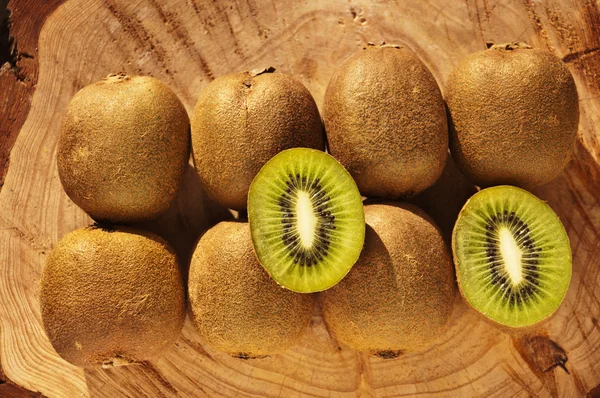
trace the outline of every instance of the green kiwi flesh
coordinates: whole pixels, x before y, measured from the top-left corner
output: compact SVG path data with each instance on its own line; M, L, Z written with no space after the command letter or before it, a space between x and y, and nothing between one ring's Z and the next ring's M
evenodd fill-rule
M571 278L571 253L569 239L561 222L549 205L525 190L511 186L498 186L482 190L469 199L460 213L453 232L452 249L460 291L470 306L495 323L510 328L522 328L541 322L556 311L565 297Z
M248 215L255 250L260 263L280 285L293 291L306 293L325 290L339 282L347 273L358 258L362 249L365 233L364 211L360 194L352 177L333 157L321 151L305 148L295 148L280 152L265 164L251 184L248 199Z

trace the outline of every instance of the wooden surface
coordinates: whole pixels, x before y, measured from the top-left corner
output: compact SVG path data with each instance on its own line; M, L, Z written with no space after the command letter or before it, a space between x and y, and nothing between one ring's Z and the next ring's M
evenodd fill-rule
M400 396L581 396L597 394L600 377L600 135L600 4L595 0L503 1L491 0L445 1L285 1L237 0L208 2L199 0L68 0L48 17L40 33L32 68L39 66L39 76L23 126L6 114L9 107L18 113L28 108L29 97L3 91L2 144L18 135L10 156L10 164L0 194L0 360L5 378L29 390L51 397L180 396L305 396L309 397ZM310 89L320 107L326 85L336 65L370 41L402 44L415 51L429 67L442 87L452 67L465 55L485 48L485 42L525 41L561 56L574 73L580 97L581 121L575 159L558 179L534 192L552 205L563 221L571 239L574 257L574 272L571 287L559 312L538 336L517 339L495 330L457 300L450 327L432 349L390 360L368 357L337 344L325 328L318 307L302 342L284 355L247 361L231 358L203 343L188 321L177 343L158 360L141 366L84 372L62 361L53 351L42 330L37 299L37 284L46 255L61 236L91 220L69 200L61 188L56 169L55 148L64 109L72 95L85 85L116 71L156 76L174 88L190 112L199 93L211 79L222 74L269 65L296 76ZM178 202L160 222L166 234L195 234L220 217L208 203L193 207L201 193L191 172ZM25 29L29 20L44 21L34 9L14 29ZM569 374L557 366L565 360ZM180 250L186 251L190 244L182 242Z
M7 8L3 10L9 0L0 0L0 45L0 86L3 90L0 94L1 107L0 120L0 190L9 164L9 155L12 147L29 111L31 100L31 95L34 90L38 77L38 52L37 41L40 31L47 16L56 9L63 0L51 0L40 3L34 0L20 1L11 1Z

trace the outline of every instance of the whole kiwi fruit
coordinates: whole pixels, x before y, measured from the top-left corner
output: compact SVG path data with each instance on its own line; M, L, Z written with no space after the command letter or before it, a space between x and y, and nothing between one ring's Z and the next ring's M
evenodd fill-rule
M366 49L354 54L343 63L330 79L325 95L323 116L330 153L343 164L354 178L362 195L392 199L405 198L415 195L433 184L442 172L446 160L448 143L447 119L442 95L434 77L422 61L408 49L394 45L369 45Z
M294 147L304 147L325 150L325 137L318 109L309 91L298 81L288 74L274 73L273 67L221 76L209 84L200 94L191 120L192 146L196 168L203 186L208 195L221 205L239 211L246 211L248 191L253 178L267 161L282 150Z
M199 241L191 261L188 292L192 319L201 336L212 346L233 356L245 359L267 356L285 351L297 343L308 326L312 315L313 299L312 295L296 293L280 287L268 274L259 263L254 252L248 222L221 222L204 234Z
M58 172L63 186L68 196L80 207L96 220L124 223L154 219L167 209L180 187L184 171L189 159L189 119L182 103L170 88L157 79L145 76L130 76L122 73L111 75L80 90L69 103L60 134L57 155Z
M449 76L446 87L447 103L451 119L450 138L450 147L453 157L461 171L477 185L484 187L504 184L515 185L528 189L549 182L561 172L572 156L579 120L578 96L574 80L566 65L552 53L532 47L524 43L515 42L492 46L488 49L470 55L460 62Z
M334 336L343 343L356 350L386 358L393 358L405 352L420 350L428 346L442 333L451 315L457 290L450 255L437 227L426 214L416 207L408 204L380 203L365 205L365 216L367 225L364 249L359 259L344 279L328 290L321 293L324 318Z
M182 328L186 313L185 292L175 253L171 247L159 237L145 231L122 227L109 230L98 227L87 227L67 234L58 243L49 256L42 273L40 292L41 315L45 331L53 347L62 358L79 367L110 367L142 362L156 357L165 349L175 342Z

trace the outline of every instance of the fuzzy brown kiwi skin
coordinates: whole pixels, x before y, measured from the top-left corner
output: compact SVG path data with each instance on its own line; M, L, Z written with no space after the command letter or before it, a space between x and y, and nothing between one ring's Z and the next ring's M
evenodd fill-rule
M244 359L259 358L283 352L297 344L310 323L314 304L312 295L296 293L280 287L267 273L260 264L254 252L248 222L221 222L205 233L198 243L191 261L188 287L191 319L202 337L214 347L232 356Z
M157 217L168 208L180 187L184 171L189 159L189 118L183 105L172 90L157 79L144 76L130 76L122 73L110 75L98 82L86 86L75 95L70 102L62 125L57 152L57 162L60 179L67 195L95 220L126 223L150 220Z
M417 194L433 184L442 172L446 160L448 143L447 119L442 95L434 77L421 60L407 49L394 45L370 46L354 54L341 65L331 78L325 94L323 116L330 153L342 163L354 178L363 196L393 199L404 199Z
M295 147L306 147L325 151L325 134L318 109L309 91L299 82L290 75L274 72L274 67L221 76L209 84L200 94L191 120L193 153L195 164L203 186L208 195L222 206L239 211L246 211L248 189L253 179L263 165L280 151Z
M450 150L460 170L477 185L484 187L495 185L515 185L527 189L546 183L555 178L564 168L572 156L577 133L579 115L578 96L574 80L566 65L552 53L532 48L524 43L515 42L493 46L487 50L472 54L461 61L451 73L446 84L446 96L450 117Z
M365 243L361 256L346 277L335 286L319 294L325 320L329 329L339 341L354 349L384 358L393 358L406 352L418 351L430 345L446 328L451 315L456 295L456 286L450 257L445 244L433 221L421 210L412 205L391 202L365 205L365 215L367 224Z
M457 283L458 283L458 289L463 302L481 317L484 321L507 334L518 337L539 333L542 328L555 316L559 309L560 305L550 314L544 319L534 324L525 327L517 328L511 327L497 322L480 313L477 309L470 304L465 295L460 282L459 265L457 259L457 254L454 242L457 240L457 223L452 232L452 240L451 248ZM459 219L472 198L469 198L464 205L458 216Z
M56 246L49 256L43 271L40 286L40 305L44 330L57 353L64 359L77 366L86 368L115 366L138 363L155 358L178 339L186 314L185 291L174 251L164 240L149 232L125 227L116 227L109 229L90 227L74 231L66 235Z

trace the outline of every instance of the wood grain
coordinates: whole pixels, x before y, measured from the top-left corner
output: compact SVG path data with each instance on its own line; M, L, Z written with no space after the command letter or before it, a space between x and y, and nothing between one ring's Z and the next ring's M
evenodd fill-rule
M3 55L0 67L0 86L3 90L0 94L0 102L2 109L0 116L0 188L1 190L9 163L9 154L20 130L27 116L31 102L31 97L38 79L38 54L37 41L45 19L65 0L55 0L45 1L41 4L35 0L14 0L6 4L6 32L7 36L0 39L5 41L2 46Z
M255 0L222 0L208 3L200 0L68 0L47 19L38 41L39 78L28 114L11 153L11 162L0 199L0 358L6 376L23 387L51 397L176 396L386 397L415 396L583 396L594 393L600 381L600 127L600 6L596 0L501 1L473 0L450 2L442 0L381 2L374 0L353 1L287 2ZM368 357L337 344L326 331L318 307L301 343L283 355L248 361L231 358L205 344L187 321L179 341L158 360L141 366L104 370L83 371L64 362L54 352L42 330L37 299L37 285L44 260L55 243L66 233L91 221L88 217L68 200L59 183L55 163L56 140L66 104L78 89L115 71L156 76L172 87L190 112L200 91L210 80L221 74L271 65L298 78L310 89L320 107L328 80L337 65L368 42L392 42L406 46L420 55L442 87L451 69L465 55L485 48L486 42L503 42L517 40L552 51L566 61L575 76L580 97L581 118L576 157L558 179L534 192L556 209L570 236L574 257L574 271L571 288L559 312L539 335L544 340L518 339L501 333L481 320L457 298L450 326L432 349L390 360ZM190 187L165 221L177 234L178 222L198 232L210 224L213 211L183 205L201 196L201 192ZM566 354L569 374L558 366L546 371L541 353L531 347L550 346L552 341Z
M9 4L7 0L0 2L0 86L3 90L0 94L0 103L2 107L0 114L0 189L2 189L9 162L9 154L29 111L32 94L38 79L37 42L44 21L58 6L63 0L53 0L36 7L35 1L28 0L13 1ZM0 396L9 398L14 397L35 397L42 396L40 393L28 390L15 384L5 376L2 370L2 364L0 359Z

